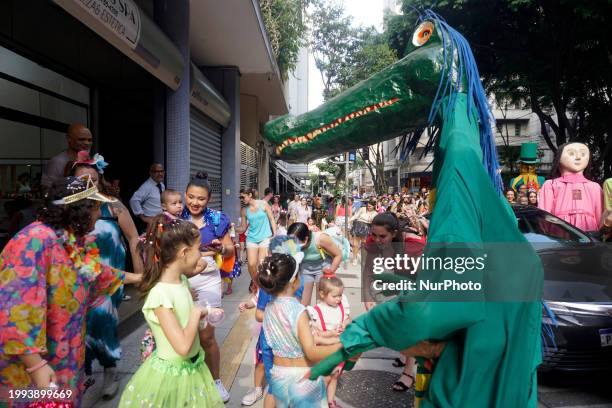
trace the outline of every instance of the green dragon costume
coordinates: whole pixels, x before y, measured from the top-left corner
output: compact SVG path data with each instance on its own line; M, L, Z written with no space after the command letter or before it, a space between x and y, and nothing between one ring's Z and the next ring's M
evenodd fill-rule
M462 254L475 254L487 249L487 245L502 248L489 257L483 271L455 276L482 282L483 290L466 298L456 293L446 296L440 293L407 291L355 319L341 336L342 349L312 368L311 378L328 374L340 362L370 349L384 347L400 351L426 340L445 342L444 350L436 362L420 359L421 369L432 374L417 378L420 406L426 407L534 407L538 404L536 370L541 358L541 330L542 308L539 300L543 277L540 259L518 230L512 210L501 196L501 185L491 124L493 120L471 50L465 38L432 11L426 11L422 15L406 57L314 110L300 116L284 116L266 124L263 133L280 159L296 162L334 154L403 135L400 151L401 158L414 152L424 129L430 128L425 150L434 148L432 215L424 257L452 256L451 246L463 248ZM441 281L449 276L440 270L419 271L416 281ZM395 276L376 275L388 281L398 280ZM516 253L516 245L521 247L520 256Z

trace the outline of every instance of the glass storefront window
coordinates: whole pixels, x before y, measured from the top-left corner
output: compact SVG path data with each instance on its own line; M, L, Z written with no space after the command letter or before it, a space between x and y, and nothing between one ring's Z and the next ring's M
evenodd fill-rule
M46 162L52 157L66 149L66 131L70 123L89 124L89 88L27 59L5 48L0 47L0 95L0 157L0 249L5 241L20 228L33 220L37 209L40 205L41 193L40 182Z

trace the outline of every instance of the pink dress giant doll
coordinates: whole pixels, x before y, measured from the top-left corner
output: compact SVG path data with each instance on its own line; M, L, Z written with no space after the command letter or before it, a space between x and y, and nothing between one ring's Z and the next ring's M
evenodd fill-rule
M566 143L559 147L555 159L551 175L554 179L546 181L539 192L538 201L538 207L559 217L584 231L595 231L599 229L601 216L603 209L603 193L599 184L589 180L583 174L590 160L590 153L588 147L581 143Z

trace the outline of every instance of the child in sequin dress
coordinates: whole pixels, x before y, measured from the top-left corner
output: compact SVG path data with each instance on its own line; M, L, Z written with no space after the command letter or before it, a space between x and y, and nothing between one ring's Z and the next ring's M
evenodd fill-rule
M258 281L260 287L274 297L265 308L263 328L266 339L274 354L274 365L271 370L270 389L274 397L277 408L327 408L325 385L322 378L312 381L304 379L311 365L340 349L341 343L317 346L310 328L310 322L305 307L293 296L300 286L300 279L298 275L299 263L304 255L300 252L293 257L285 254L275 253L265 259L259 268Z

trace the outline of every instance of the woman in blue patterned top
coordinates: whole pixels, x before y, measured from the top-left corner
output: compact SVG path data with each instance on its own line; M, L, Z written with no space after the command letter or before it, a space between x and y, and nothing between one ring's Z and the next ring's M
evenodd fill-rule
M103 386L102 392L104 398L112 398L118 390L118 384L116 376L116 363L121 357L122 351L120 345L118 333L118 309L123 297L123 285L111 296L105 295L98 299L87 313L86 344L85 372L88 377L85 385L90 387L93 383L92 370L93 362L96 358L104 369ZM133 221L128 211L120 201L105 203L101 206L101 217L95 222L95 229L91 232L100 251L101 262L114 268L125 270L126 264L126 246L123 236L127 239L133 263L135 273L142 274L143 268L141 257L137 255L138 234ZM102 156L97 155L90 159L88 152L79 152L78 159L73 163L72 174L78 177L89 175L100 191L104 192L103 171L107 164Z
M224 257L232 257L234 253L234 247L229 231L231 223L229 218L221 211L211 209L207 207L211 197L211 190L207 174L200 172L188 183L185 194L186 206L180 218L191 221L198 227L200 234L201 251L202 257L210 258L218 254ZM197 292L197 303L202 307L210 306L221 309L222 281L219 268L214 262L210 263L198 274L189 279L190 286ZM207 325L200 333L200 341L205 353L205 361L210 370L218 390L224 402L229 401L229 394L220 379L220 350L215 338L214 325Z

